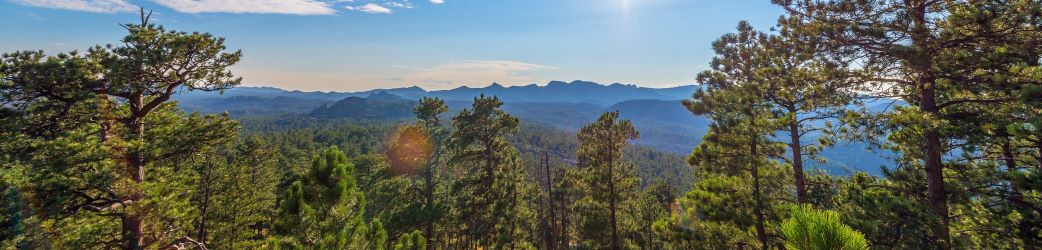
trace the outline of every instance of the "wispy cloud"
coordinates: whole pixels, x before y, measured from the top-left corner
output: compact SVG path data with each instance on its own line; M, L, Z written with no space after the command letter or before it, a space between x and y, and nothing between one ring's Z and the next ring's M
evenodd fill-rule
M336 12L329 3L311 0L151 0L157 4L185 13L245 13L268 14L317 15L330 15Z
M39 21L44 21L48 20L48 19L42 16L32 13L25 13L27 16L34 20Z
M8 0L11 2L18 4L37 7L81 11L99 13L110 13L133 12L137 11L138 7L123 0Z
M345 10L377 14L392 14L394 8L401 9L411 9L416 6L408 0L397 0L393 1L383 0L247 0L149 0L162 6L170 8L178 12L194 14L201 13L237 13L311 15L329 15L337 13L336 6L345 3L353 5L344 6ZM29 6L101 13L113 13L136 12L139 7L125 0L6 0L14 3ZM443 4L445 0L429 0L434 4Z
M466 61L449 63L426 68L394 66L411 71L401 78L407 83L420 84L436 88L446 87L452 85L460 85L483 86L491 82L497 82L509 85L531 83L537 79L530 74L542 71L555 71L560 69L554 67L522 62L499 60L468 60Z
M348 6L344 9L355 11L359 11L367 13L378 14L391 14L393 11L390 9L374 3L369 3L364 5L358 6Z

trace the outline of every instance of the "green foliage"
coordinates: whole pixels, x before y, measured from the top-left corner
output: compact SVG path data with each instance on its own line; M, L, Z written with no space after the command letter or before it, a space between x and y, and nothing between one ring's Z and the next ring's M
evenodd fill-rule
M364 219L366 199L363 193L358 188L354 175L355 169L346 156L335 147L330 147L321 155L315 157L308 173L289 187L284 196L274 230L282 245L320 249L331 248L382 248L386 244L387 236L382 224L378 220L367 224Z
M393 250L423 250L427 249L427 242L420 231L416 230L411 233L404 234L400 236L398 242L394 246Z
M196 192L192 202L200 213L197 218L195 238L212 248L236 249L241 248L257 248L271 228L271 221L276 211L276 197L279 181L281 177L277 167L277 153L260 137L252 136L243 139L233 144L208 153L204 159L194 167L198 175L195 185Z
M789 216L781 225L782 231L786 239L786 247L799 250L823 250L830 249L859 250L868 249L867 242L862 234L843 224L838 213L831 211L815 209L809 205L800 205L791 209Z
M839 182L838 195L834 199L837 206L835 210L842 215L844 223L864 234L866 239L873 247L888 248L929 248L935 245L928 240L931 228L930 223L936 218L931 215L928 206L921 201L926 192L918 185L922 185L922 174L911 176L919 180L912 182L884 180L863 174L857 174ZM894 176L910 174L914 171L901 171Z

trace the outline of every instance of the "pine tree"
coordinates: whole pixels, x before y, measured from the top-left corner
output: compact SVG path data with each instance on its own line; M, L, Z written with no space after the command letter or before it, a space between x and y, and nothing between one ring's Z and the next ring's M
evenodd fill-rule
M534 228L534 212L531 207L535 188L529 181L524 181L527 177L518 152L505 138L518 130L519 120L500 109L502 103L498 98L481 95L475 98L471 108L462 110L453 120L453 128L448 145L451 155L450 164L462 172L460 179L453 187L453 193L457 198L456 204L463 228L463 234L479 246L496 248L530 247L529 229Z
M368 223L364 220L366 199L355 180L355 169L346 156L335 147L331 147L315 158L307 175L296 181L290 186L283 197L275 227L278 244L304 248L323 249L331 248L338 249L384 249L388 235L379 221Z
M426 225L423 233L425 238L432 240L433 245L437 244L435 234L435 223L441 219L444 213L442 205L436 204L436 188L439 186L435 179L438 174L438 167L441 163L441 157L447 135L442 127L439 115L448 111L448 107L441 99L433 98L424 98L420 100L419 105L414 108L414 112L417 118L417 125L422 126L430 142L433 153L426 161L426 166L422 172L424 183L423 190L425 209L425 214L430 215L426 220Z
M684 100L684 104L694 115L705 115L713 121L707 134L689 157L688 162L697 168L695 186L687 198L698 203L694 204L714 220L736 220L735 226L742 227L750 225L755 229L760 248L766 249L773 244L768 234L769 224L777 218L766 202L778 194L783 187L775 184L784 178L783 172L777 170L777 164L769 159L780 155L780 147L768 138L778 126L780 120L775 118L771 104L765 96L766 89L765 80L760 77L759 71L765 67L765 61L756 59L760 42L766 39L765 35L756 31L746 22L739 22L738 33L726 34L713 43L713 47L717 54L711 63L711 69L699 74L699 81L705 83L704 87L696 92L691 100ZM726 183L739 186L745 179L752 183L748 207L735 204L713 204L713 201L730 200L719 198L741 194L738 190L727 190L738 187L727 187ZM754 218L751 224L739 222L745 218ZM742 199L741 195L732 199Z
M593 224L584 226L587 230L582 234L594 238L587 239L596 244L611 243L607 247L613 249L621 249L625 232L619 233L620 209L634 197L641 180L635 177L633 166L622 159L623 151L629 140L640 138L638 132L628 120L619 120L619 112L606 112L596 121L581 128L577 134L581 145L577 151L578 167L589 174L584 180L589 190L587 195L592 201L591 207L586 212L591 214L585 217ZM604 228L604 223L598 223L593 221L601 221L607 219L607 235L601 235L602 231L596 228ZM607 218L601 213L589 210L601 210L607 213Z
M93 138L77 138L80 143L93 143L95 155L109 160L93 159L93 163L104 164L106 173L96 173L105 179L82 188L47 187L43 189L65 189L71 196L60 210L73 213L88 212L119 218L121 248L136 249L172 243L161 220L151 220L149 212L160 207L146 208L147 204L172 205L168 203L153 203L147 200L169 200L173 197L152 198L148 192L166 192L158 195L174 195L179 187L169 186L185 179L177 176L158 176L166 173L162 165L203 150L219 141L229 139L232 134L231 122L225 117L184 117L168 101L178 91L213 91L227 89L240 83L226 68L240 60L241 52L226 53L223 39L208 34L171 31L149 23L149 16L142 13L142 23L124 25L129 34L122 39L119 46L96 46L83 55L75 52L45 58L42 52L18 52L4 55L0 70L5 80L2 87L3 103L15 103L15 109L21 112L24 135L53 141L54 136L77 130L92 130ZM53 169L62 174L70 173L60 169ZM184 133L173 136L169 132Z
M811 36L803 36L797 32L798 27L789 27L799 23L799 18L790 16L779 20L779 34L765 36L754 46L749 48L750 60L763 61L762 67L756 72L764 87L764 97L773 107L775 115L783 124L778 130L788 134L788 139L780 139L788 145L790 155L786 160L793 168L797 200L800 204L809 202L808 183L805 172L805 163L807 159L825 162L816 154L833 143L833 125L831 121L840 118L845 112L846 107L854 101L856 85L851 81L853 72L847 69L848 63L820 52L826 47L822 38ZM816 141L804 140L809 136L817 136Z

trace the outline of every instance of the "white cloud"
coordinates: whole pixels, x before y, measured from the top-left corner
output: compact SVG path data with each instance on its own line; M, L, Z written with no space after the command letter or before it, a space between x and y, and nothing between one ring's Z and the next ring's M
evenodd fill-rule
M391 7L402 8L410 9L415 7L410 3L408 2L387 2L386 5Z
M344 9L355 11L359 11L367 13L380 14L388 14L393 13L391 9L373 3L369 3L361 6L348 6Z
M484 86L491 82L496 82L508 85L526 84L538 80L531 74L542 71L555 71L560 69L554 67L515 61L493 60L470 60L466 61L449 63L426 68L416 68L401 66L396 67L411 71L401 78L407 83L417 83L436 88L463 85L476 86Z
M8 0L14 3L23 5L46 8L60 9L81 11L99 13L109 13L132 12L138 11L138 7L123 0Z
M158 4L185 13L246 13L269 14L318 15L329 15L336 12L328 3L311 0L151 0Z
M446 2L443 0L431 0L429 1L433 4L442 4Z

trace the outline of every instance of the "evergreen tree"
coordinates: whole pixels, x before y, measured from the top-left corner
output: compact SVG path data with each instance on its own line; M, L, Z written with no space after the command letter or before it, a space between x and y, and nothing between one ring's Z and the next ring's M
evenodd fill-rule
M355 169L346 156L334 146L325 150L322 155L315 157L308 173L290 186L283 197L275 227L278 244L315 249L384 249L388 235L379 221L367 223L364 219L366 199L355 180Z
M442 126L439 116L448 111L448 107L441 99L433 98L424 98L420 100L419 105L414 108L414 112L417 118L417 124L423 128L431 145L432 153L426 160L426 166L422 171L422 175L424 182L423 191L426 219L426 223L423 234L426 239L436 239L435 225L442 217L445 212L441 205L436 203L435 195L437 191L438 184L436 180L439 164L442 164L440 156L444 153L443 149L447 134L445 132Z
M778 126L779 122L773 112L773 107L765 97L765 81L758 72L766 66L764 60L757 60L760 43L766 39L765 35L756 31L744 21L738 24L738 33L726 34L712 44L717 55L711 62L711 69L699 74L699 81L707 84L693 95L693 99L685 100L684 104L694 115L706 115L713 121L707 134L689 157L688 162L696 168L696 185L687 195L707 220L734 221L723 226L735 226L742 230L748 226L754 227L760 248L766 249L774 243L767 231L777 218L776 212L766 202L783 194L784 187L778 182L784 180L784 174L770 158L778 157L782 151L778 144L771 141L769 137ZM746 182L753 185L750 189L742 188ZM754 218L750 223L742 222L748 218Z
M456 205L460 222L463 226L463 233L475 246L497 248L530 247L529 229L534 228L534 212L531 207L535 187L524 179L527 177L518 152L505 138L518 130L518 119L501 110L502 103L498 98L481 95L475 98L471 108L462 110L453 120L453 128L448 144L452 157L449 162L463 173L460 179L453 187L453 193L457 198Z
M779 140L787 144L790 156L785 159L792 166L797 200L800 204L810 202L808 183L805 172L805 157L820 162L826 161L817 156L818 152L833 144L833 125L831 121L840 118L845 112L846 106L854 101L856 86L851 80L852 78L846 62L822 53L825 47L823 39L812 36L802 36L796 31L799 27L789 27L798 23L798 17L790 16L779 20L780 34L764 36L755 46L748 48L751 55L749 60L763 61L762 68L757 69L759 84L767 85L763 88L764 99L773 106L776 118L781 119L782 125L776 129L788 134L788 138ZM804 140L810 136L817 136L816 141Z
M621 249L625 232L620 233L619 225L621 208L627 205L635 197L640 180L634 176L633 165L622 160L623 150L627 144L628 140L640 138L638 132L628 120L618 120L619 112L606 112L596 121L580 129L578 135L580 146L577 152L578 162L578 167L589 174L583 180L587 182L589 203L584 212L587 213L583 234L587 240L594 244L604 244L611 242L606 248ZM606 232L601 230L607 228Z
M42 174L34 185L56 181L58 176L77 178L72 176L94 175L79 187L56 183L37 186L41 190L50 190L46 197L63 197L59 192L67 193L65 198L53 199L52 211L73 214L86 212L119 219L119 247L133 249L170 244L185 235L169 235L164 220L155 218L160 214L148 214L165 205L172 197L149 197L150 192L164 192L160 196L177 194L186 178L164 168L178 159L191 155L232 136L232 122L225 117L184 117L168 101L176 92L197 90L208 91L223 90L237 85L241 79L233 77L226 68L240 60L241 52L225 53L224 40L208 34L171 31L149 23L149 17L142 13L142 23L124 25L129 34L122 39L119 46L96 46L84 54L74 52L45 58L43 52L17 52L4 55L0 73L4 78L2 102L10 104L21 115L15 122L26 139L54 142L57 136L79 136L70 140L89 148L76 150L82 153L93 152L91 158L70 164L31 164L34 171ZM38 158L34 153L22 155Z

